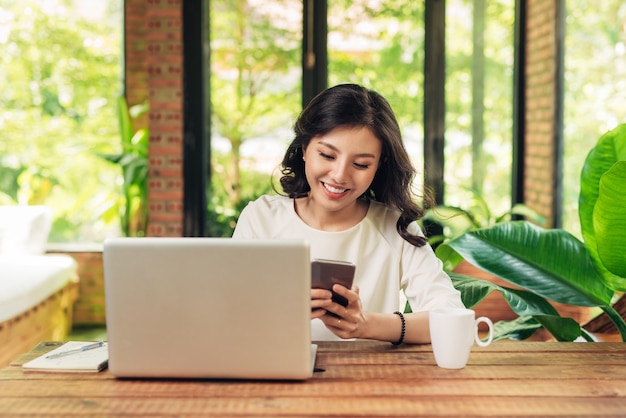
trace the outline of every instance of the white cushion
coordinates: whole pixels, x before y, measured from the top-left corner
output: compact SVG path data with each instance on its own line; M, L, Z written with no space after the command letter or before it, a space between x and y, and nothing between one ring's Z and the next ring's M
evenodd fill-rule
M48 238L52 225L52 208L45 206L40 206L14 205L12 206L0 206L0 255L40 254L44 254Z
M0 322L10 319L28 310L67 285L67 283L78 279L76 261L68 255L57 254L49 255L0 256Z

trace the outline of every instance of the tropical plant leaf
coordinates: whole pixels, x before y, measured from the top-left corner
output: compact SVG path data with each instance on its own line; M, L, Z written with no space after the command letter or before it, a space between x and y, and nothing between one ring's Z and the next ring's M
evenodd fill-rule
M522 288L548 299L563 303L580 306L600 306L610 304L613 291L606 286L600 277L588 252L583 243L564 230L553 229L547 230L524 221L513 221L495 225L491 227L469 232L443 245L449 245L466 260L482 269Z
M149 111L149 105L148 101L145 101L145 102L131 106L128 110L128 114L132 117L131 118L135 119L139 117L143 114Z
M98 153L97 155L101 158L109 162L116 164L118 164L124 155L125 154L110 154Z
M473 308L475 306L491 293L495 288L494 284L486 281L477 279L464 275L452 272L448 273L452 281L454 286L461 294L462 301L465 307L469 309Z
M461 292L463 304L468 308L473 308L494 290L500 292L513 311L519 316L536 315L558 315L558 313L552 305L543 298L527 291L500 286L488 281L452 272L448 273L451 278L455 288Z
M437 257L442 261L443 265L443 269L448 272L453 271L464 258L449 246L443 246L441 245L436 248L435 252Z
M119 166L122 172L123 180L123 199L117 205L120 210L120 225L124 236L143 236L147 227L148 214L147 195L148 160L149 136L149 130L144 128L138 129L135 133L132 119L149 110L148 102L133 106L129 109L124 95L118 97L118 119L122 152L118 154L97 154L103 159Z
M126 151L127 147L131 144L131 140L133 135L133 127L131 119L125 97L123 95L118 97L118 120L120 135L121 143L124 151Z
M604 266L612 273L616 275L609 285L616 290L626 290L626 194L623 189L626 182L626 161L618 161L600 178L599 195L593 213L593 223L599 258Z
M598 252L593 218L595 206L599 195L600 179L617 161L626 160L626 124L622 124L612 130L607 132L599 138L595 146L587 156L581 172L579 202L579 216L582 236L592 258L606 283L610 285L622 283L605 267L600 258Z
M531 292L523 290L497 286L497 291L498 289L514 312L520 316L533 315L559 315L555 308L545 299Z
M579 324L574 320L570 318L565 318L558 316L546 315L544 316L541 315L537 316L521 316L511 321L500 321L494 324L494 340L508 339L521 340L529 338L539 329L544 328L558 341L574 341L582 335L583 331Z
M428 210L427 210L423 219L426 220L435 222L450 230L443 235L451 237L455 237L468 230L478 227L470 212L458 207L441 205Z
M540 315L532 317L536 320L559 341L573 341L581 336L581 327L574 319L551 315Z
M500 321L494 324L494 341L505 339L520 340L524 340L530 337L538 330L542 328L542 325L531 316L526 316L522 317L519 317L511 321Z
M546 221L545 217L540 214L536 211L530 207L526 205L518 203L513 206L510 211L504 214L496 219L496 223L500 223L506 221L512 220L511 218L515 215L520 216L529 221L541 226L545 225Z
M621 336L622 341L626 342L626 323L624 319L611 305L606 305L601 307L604 312L612 321L616 326Z
M131 147L132 152L139 154L143 156L148 156L149 134L149 129L142 128L137 130L131 139Z
M455 273L449 273L455 288L461 292L462 300L466 307L471 309L481 301L494 290L499 291L514 312L521 318L535 318L535 322L528 319L509 321L499 321L498 323L509 323L506 326L502 324L496 330L496 339L500 339L504 335L508 337L514 335L516 339L523 339L527 338L538 329L542 327L552 334L558 341L572 341L581 335L581 327L574 319L561 317L554 307L542 297L528 291L500 286L490 282Z

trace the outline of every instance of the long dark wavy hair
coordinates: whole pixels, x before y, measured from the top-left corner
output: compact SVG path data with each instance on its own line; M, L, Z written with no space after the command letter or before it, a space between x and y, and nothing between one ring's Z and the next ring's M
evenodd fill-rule
M412 234L406 229L410 223L423 217L424 211L416 202L412 186L416 171L410 160L403 143L399 126L395 116L387 100L378 93L355 84L340 84L323 91L313 98L303 110L294 126L295 137L286 151L280 167L281 173L280 183L285 194L292 199L306 196L310 189L305 173L303 151L314 137L321 136L340 126L357 127L367 127L382 143L382 153L377 171L369 188L361 198L380 202L399 209L401 213L396 225L396 229L403 239L420 248L428 242L425 237Z

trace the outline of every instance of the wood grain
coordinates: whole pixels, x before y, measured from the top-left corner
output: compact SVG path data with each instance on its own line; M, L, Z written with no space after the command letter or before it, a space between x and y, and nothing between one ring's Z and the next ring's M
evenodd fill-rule
M23 373L20 366L25 361L55 346L40 346L0 371L0 416L126 416L193 417L197 416L242 417L248 416L267 417L358 416L372 417L461 416L525 417L606 416L624 417L626 409L626 343L612 343L499 342L485 348L474 347L466 369L447 370L436 367L430 345L397 347L377 342L321 342L318 347L317 371L313 378L305 382L212 380L116 379L107 372L80 375L57 373Z

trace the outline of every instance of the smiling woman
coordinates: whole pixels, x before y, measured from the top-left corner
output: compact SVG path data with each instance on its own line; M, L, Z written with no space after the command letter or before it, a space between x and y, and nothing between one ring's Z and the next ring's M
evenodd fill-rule
M375 339L395 343L424 343L429 341L428 310L439 307L463 307L461 299L416 223L423 214L412 191L412 181L416 171L411 164L403 144L399 126L390 105L379 93L354 84L340 84L318 94L303 110L295 125L295 137L288 147L281 165L281 196L266 195L248 204L241 214L233 236L237 238L280 238L305 239L310 243L311 257L355 264L354 285L351 289L336 283L331 290L315 288L311 290L312 340L355 339ZM401 311L400 291L404 293L413 312L405 314ZM333 292L348 301L347 305L336 303L333 299Z

